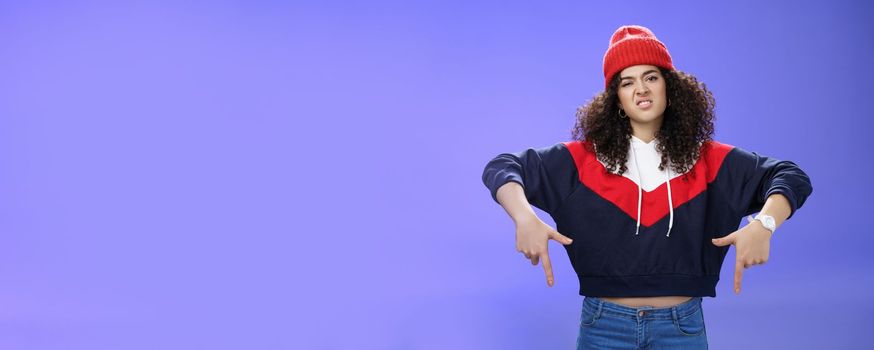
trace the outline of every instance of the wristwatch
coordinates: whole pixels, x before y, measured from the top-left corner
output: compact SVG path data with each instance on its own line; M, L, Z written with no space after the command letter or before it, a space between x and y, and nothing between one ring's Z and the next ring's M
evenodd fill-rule
M766 229L770 230L773 234L776 228L776 224L775 220L772 216L760 213L755 216L757 217L748 216L748 220L751 224L754 220L759 220L763 225Z

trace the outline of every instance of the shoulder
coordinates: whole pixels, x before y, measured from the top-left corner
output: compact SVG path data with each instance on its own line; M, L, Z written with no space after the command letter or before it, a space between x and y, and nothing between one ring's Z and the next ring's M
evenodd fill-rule
M564 142L557 142L552 144L544 146L530 147L519 153L533 152L543 158L552 158L556 159L565 158L571 158L571 151L569 146Z
M596 159L595 154L595 147L593 143L587 140L572 140L559 143L567 150L579 168L588 161Z
M530 146L520 151L510 154L523 163L544 167L548 170L555 170L564 167L572 166L574 162L572 152L564 142L556 142L548 145Z
M728 143L716 141L708 141L704 146L702 152L703 157L706 153L711 158L721 159L725 158L729 161L742 161L754 160L761 156L759 153Z
M709 152L727 152L736 147L734 145L719 141L715 140L708 140L702 144L702 151Z
M593 154L595 150L592 142L585 140L570 140L557 143L564 147L576 158L578 156L582 156L586 154Z
M708 140L701 145L700 156L708 163L712 164L716 163L717 164L722 162L722 161L732 150L738 148L733 145L715 140Z

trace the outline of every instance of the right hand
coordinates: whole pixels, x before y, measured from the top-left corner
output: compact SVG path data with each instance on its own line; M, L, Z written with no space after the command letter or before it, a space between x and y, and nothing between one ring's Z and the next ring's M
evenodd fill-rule
M526 258L531 260L532 265L537 265L542 258L544 271L545 271L548 286L552 287L554 283L554 279L551 262L548 253L548 240L552 239L564 245L570 245L573 240L561 234L545 223L535 215L532 217L520 222L516 225L516 250L522 253Z

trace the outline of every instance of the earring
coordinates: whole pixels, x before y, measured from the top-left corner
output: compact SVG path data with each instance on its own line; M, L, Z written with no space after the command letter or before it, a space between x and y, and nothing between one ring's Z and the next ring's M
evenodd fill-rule
M618 113L621 119L622 118L627 118L627 114L625 115L622 114L623 110L624 111L623 109L619 109Z

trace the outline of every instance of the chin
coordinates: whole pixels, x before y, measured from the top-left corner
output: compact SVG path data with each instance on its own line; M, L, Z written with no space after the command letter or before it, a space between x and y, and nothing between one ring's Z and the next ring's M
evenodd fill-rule
M663 114L663 112L661 113L657 113L654 111L647 111L633 118L636 122L642 123L646 123L654 121L660 118Z
M636 119L643 122L647 122L655 120L659 118L664 114L664 109L658 110L652 109L654 110L641 111L638 115Z

